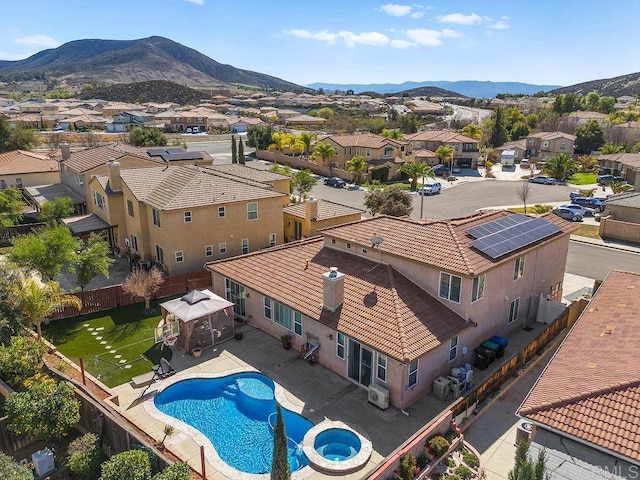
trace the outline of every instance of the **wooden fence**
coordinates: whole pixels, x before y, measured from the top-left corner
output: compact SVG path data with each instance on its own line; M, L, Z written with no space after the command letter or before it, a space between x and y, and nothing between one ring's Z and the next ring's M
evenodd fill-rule
M47 223L30 223L26 224L23 224L5 227L0 227L0 247L4 247L12 245L12 242L15 237L23 236L28 234L35 229L44 227Z
M82 309L79 313L75 308L60 308L48 318L54 320L103 311L140 302L142 299L124 293L120 284L103 288L74 294L82 301ZM154 298L162 298L188 292L194 289L207 288L211 286L211 272L204 270L164 277L164 281Z

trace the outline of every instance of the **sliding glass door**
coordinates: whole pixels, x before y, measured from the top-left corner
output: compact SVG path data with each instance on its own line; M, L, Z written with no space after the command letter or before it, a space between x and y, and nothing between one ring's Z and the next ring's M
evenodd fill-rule
M372 374L373 370L372 366L373 360L373 352L353 339L349 339L348 344L348 377L365 386L369 386L372 380Z

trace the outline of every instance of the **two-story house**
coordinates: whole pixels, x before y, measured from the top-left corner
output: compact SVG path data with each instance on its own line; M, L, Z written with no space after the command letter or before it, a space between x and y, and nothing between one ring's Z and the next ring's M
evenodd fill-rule
M452 131L444 130L432 130L419 132L405 136L405 140L411 144L417 156L420 150L424 149L429 151L434 152L442 145L450 145L454 150L454 165L464 168L477 168L479 153L479 141ZM430 157L430 166L436 164L431 162L440 161L437 157Z
M59 168L57 160L45 154L19 150L15 150L0 154L0 189L4 189L12 187L23 188L39 185L58 183L59 179Z
M113 228L116 243L121 250L156 265L169 275L200 270L205 262L247 253L282 243L283 199L289 195L278 191L266 183L250 180L205 167L189 166L171 166L122 170L117 160L108 164L108 175L94 176L89 182L91 198L90 210Z
M328 201L311 197L302 203L295 203L287 205L284 209L284 237L286 242L299 240L317 235L319 231L325 228L361 220L362 216L363 210L358 209Z
M570 156L574 154L576 136L560 132L540 132L531 134L526 137L526 156L529 158L535 158L542 160L553 156L559 153L564 153Z
M451 221L431 221L423 223L393 217L381 216L326 229L318 237L236 258L208 263L215 292L235 303L235 312L248 322L277 338L284 334L291 334L295 348L309 348L314 343L318 361L327 368L365 388L374 383L389 390L391 404L403 409L430 391L435 379L456 367L474 361L474 348L493 335L504 336L536 318L538 301L542 295L560 299L570 233L576 229L571 223L550 214L535 218L499 211Z

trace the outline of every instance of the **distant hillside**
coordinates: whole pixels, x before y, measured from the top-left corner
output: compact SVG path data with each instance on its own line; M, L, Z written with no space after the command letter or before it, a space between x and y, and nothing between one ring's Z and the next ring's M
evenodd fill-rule
M197 51L163 37L154 36L147 38L127 41L117 40L100 40L96 39L72 41L53 49L41 51L26 59L15 61L0 61L0 76L18 75L30 72L44 72L51 78L65 78L80 82L96 81L100 83L126 83L134 81L164 80L190 86L214 86L222 84L241 84L285 91L292 90L297 91L306 90L305 88L272 76L246 70L238 69L230 65L221 64Z
M640 94L640 73L634 73L607 79L597 80L581 83L571 86L559 88L551 91L553 95L572 93L585 95L592 91L596 91L602 96L609 96L618 97L628 95L634 96Z
M371 91L388 94L396 92L411 90L423 87L437 87L452 92L456 92L463 96L475 98L493 98L497 95L506 93L532 95L541 91L548 91L559 87L556 85L538 85L515 82L464 81L457 81L453 82L445 81L425 81L421 82L405 82L401 84L337 84L317 83L306 85L310 88L316 89L321 88L328 92L339 90L343 91L352 90L356 93L361 93L367 91Z
M83 91L77 98L83 99L98 98L110 101L121 101L131 103L155 102L159 103L172 102L183 105L188 104L198 104L203 99L207 98L210 94L174 83L162 80L151 81L112 85Z
M452 91L443 89L438 87L419 87L395 93L396 96L404 96L404 95L412 97L447 97L449 98L454 97L463 98L467 98L466 96Z

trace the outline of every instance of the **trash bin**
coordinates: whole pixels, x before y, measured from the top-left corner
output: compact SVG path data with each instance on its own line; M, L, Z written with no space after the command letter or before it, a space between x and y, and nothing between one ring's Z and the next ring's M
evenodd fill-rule
M494 353L494 357L493 355L492 362L495 358L499 358L498 355L498 350L500 349L500 345L496 343L489 340L485 340L485 341L481 343L481 346L490 350Z
M485 347L480 346L474 349L475 356L475 360L474 364L477 368L481 370L485 370L493 360L495 356L495 352Z
M508 344L508 340L506 338L498 336L491 336L490 341L495 343L499 345L499 349L496 353L496 358L502 358L505 352L506 348Z

